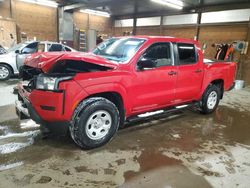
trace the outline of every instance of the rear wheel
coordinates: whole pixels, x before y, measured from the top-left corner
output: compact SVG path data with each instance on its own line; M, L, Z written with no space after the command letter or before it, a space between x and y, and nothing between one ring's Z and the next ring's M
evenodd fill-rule
M12 72L9 66L2 64L0 64L0 81L8 80L10 77L12 73Z
M201 112L204 114L209 114L215 111L219 103L220 98L221 94L221 93L220 89L216 86L214 85L210 85L212 86L209 86L203 95L202 99L200 103Z
M102 146L112 139L116 132L119 126L119 112L116 106L110 101L104 98L98 97L86 99L79 105L75 111L73 116L72 121L70 128L70 133L72 138L76 144L82 148L86 149L90 149Z

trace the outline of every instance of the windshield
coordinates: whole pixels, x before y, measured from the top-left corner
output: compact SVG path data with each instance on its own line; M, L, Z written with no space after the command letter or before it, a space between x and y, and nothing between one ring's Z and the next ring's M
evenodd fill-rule
M22 43L20 43L8 49L7 52L12 52L20 49L24 44Z
M129 38L112 38L105 41L103 42L94 49L93 52L95 54L103 57L107 59L119 62L124 62L130 59L144 42L145 42L145 39Z

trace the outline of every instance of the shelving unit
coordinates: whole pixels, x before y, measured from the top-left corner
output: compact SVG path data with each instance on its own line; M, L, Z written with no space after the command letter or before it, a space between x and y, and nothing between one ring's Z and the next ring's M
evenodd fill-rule
M84 30L79 30L79 51L86 52L87 50L87 42L86 31Z

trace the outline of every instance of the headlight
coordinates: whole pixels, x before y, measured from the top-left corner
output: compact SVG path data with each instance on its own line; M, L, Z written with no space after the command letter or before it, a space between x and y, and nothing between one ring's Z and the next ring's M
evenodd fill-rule
M53 91L58 90L58 86L61 81L64 81L72 79L72 76L57 77L49 76L44 74L40 74L36 79L36 89L47 90L51 90Z

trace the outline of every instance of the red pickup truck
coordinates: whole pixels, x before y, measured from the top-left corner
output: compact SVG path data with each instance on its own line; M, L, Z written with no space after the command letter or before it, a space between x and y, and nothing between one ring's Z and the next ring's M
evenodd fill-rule
M170 37L130 36L126 37L112 38L100 44L90 53L71 52L67 53L44 53L27 58L22 74L24 79L30 79L29 85L18 84L18 100L16 106L18 112L28 115L36 122L52 130L69 130L72 138L79 147L88 149L101 146L109 141L126 120L137 115L162 109L170 109L192 103L199 104L200 111L205 114L211 113L217 108L219 101L223 96L224 91L229 90L234 83L236 68L236 62L204 62L202 51L197 41Z

